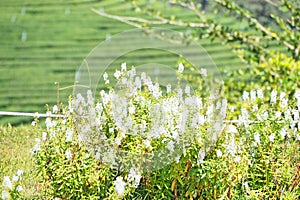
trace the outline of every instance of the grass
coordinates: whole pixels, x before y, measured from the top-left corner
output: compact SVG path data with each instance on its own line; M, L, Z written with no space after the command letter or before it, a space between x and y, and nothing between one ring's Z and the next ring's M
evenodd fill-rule
M80 67L82 61L95 46L100 42L105 40L107 34L112 35L133 28L125 24L96 15L89 9L94 8L104 9L107 12L122 15L139 15L131 11L129 5L119 0L89 1L75 1L67 0L54 2L49 0L42 1L28 0L24 2L20 0L6 1L1 0L0 5L0 82L2 87L0 89L0 110L9 111L20 111L41 112L45 111L43 104L47 103L53 106L56 102L56 87L53 82L60 82L62 87L72 85L74 82L75 71ZM231 67L236 65L241 66L241 63L233 53L223 46L218 41L213 43L207 40L200 42L216 62L217 66L222 67ZM6 124L9 122L14 125L27 122L27 119L0 117L0 124ZM72 90L61 91L61 98L63 102L66 102ZM185 12L178 13L186 19L190 19L194 16ZM22 33L26 32L27 39L23 42L21 41ZM135 64L138 59L134 57L127 62ZM166 14L172 14L177 9L166 11ZM230 20L225 23L236 23ZM65 13L70 10L69 14Z
M17 127L7 126L1 126L0 129L0 174L1 180L5 176L9 176L11 177L16 174L16 169L21 169L25 172L23 177L26 188L26 195L31 198L37 192L38 188L36 184L38 177L32 173L33 167L33 162L30 155L30 150L34 144L34 138L40 137L40 132L29 126L21 126Z

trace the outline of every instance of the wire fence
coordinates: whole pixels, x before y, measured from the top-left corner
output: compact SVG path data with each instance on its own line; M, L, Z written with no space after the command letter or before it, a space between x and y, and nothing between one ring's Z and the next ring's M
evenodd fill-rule
M42 114L40 113L19 112L14 112L0 111L0 116L18 116L27 117L31 117L36 118L34 117L41 118L45 118L49 117L60 118L66 117L66 116L61 114L43 113ZM224 120L221 122L226 123L234 123L232 124L246 123L250 124L257 123L261 123L264 121L250 120ZM291 120L288 122L296 123L300 123L300 120ZM287 123L287 121L281 120L275 122L279 123ZM82 116L85 117L87 116Z

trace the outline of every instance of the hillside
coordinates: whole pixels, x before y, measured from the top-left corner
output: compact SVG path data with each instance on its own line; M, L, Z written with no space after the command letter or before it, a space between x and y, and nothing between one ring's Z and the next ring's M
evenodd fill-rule
M43 1L30 0L24 1L19 0L5 1L0 1L0 30L1 34L0 41L0 80L1 84L0 93L0 111L45 112L45 104L54 105L57 101L57 87L54 83L59 82L61 87L71 86L74 82L75 73L81 64L83 60L96 45L115 34L132 28L130 26L117 21L99 16L90 10L92 8L103 10L107 12L122 15L128 15L133 13L130 9L129 5L120 0L104 1L95 1L91 0L87 1L70 1L66 0L54 1L47 0ZM241 66L241 63L233 53L218 42L202 41L200 42L212 57L218 67L224 67ZM31 118L9 117L0 116L0 124L4 124L8 123L15 124L25 123L31 121ZM65 102L72 93L72 88L60 91L60 101ZM127 60L128 63L136 64L139 59L133 58L133 60ZM189 13L180 12L175 14L182 15L188 19ZM235 23L235 21L230 21L227 23Z

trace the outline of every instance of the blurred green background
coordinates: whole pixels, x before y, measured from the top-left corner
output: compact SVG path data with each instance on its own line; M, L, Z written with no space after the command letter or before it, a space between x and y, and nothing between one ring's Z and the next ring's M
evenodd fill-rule
M42 113L46 111L45 104L52 106L57 103L57 87L54 83L59 81L60 87L73 86L76 71L80 66L83 60L96 45L117 33L134 28L118 21L99 16L90 10L93 8L98 9L111 14L124 15L139 15L131 7L129 3L119 0L106 0L102 1L88 0L84 1L74 0L0 0L0 106L0 111L38 112ZM217 41L214 42L208 41L199 41L212 57L218 67L224 67L241 66L239 59L227 48ZM9 123L15 125L32 121L31 117L14 117L0 116L0 124L5 124ZM66 104L68 96L72 94L72 88L60 91L60 101ZM174 14L180 15L187 19L194 17L190 13L181 11ZM236 23L236 20L232 19L224 23ZM135 61L125 61L133 64ZM242 28L243 24L237 24Z

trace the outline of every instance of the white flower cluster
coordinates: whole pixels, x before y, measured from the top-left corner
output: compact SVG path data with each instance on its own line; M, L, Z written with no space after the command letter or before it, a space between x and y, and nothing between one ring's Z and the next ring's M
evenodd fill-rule
M150 77L143 72L138 76L135 69L127 70L126 63L123 63L120 71L118 69L114 74L118 84L115 88L108 91L102 90L100 94L101 99L99 103L94 103L93 95L88 91L86 100L81 94L77 94L70 104L72 110L78 117L76 118L81 140L88 144L96 156L103 161L113 163L116 155L115 148L121 148L124 141L132 137L142 138L141 144L147 149L151 149L151 144L154 144L158 139L162 139L162 143L166 143L165 147L171 154L175 151L178 145L186 144L190 145L192 139L197 138L198 142L201 135L200 129L208 122L213 122L214 126L209 129L215 142L217 139L217 132L220 132L223 125L217 121L225 118L226 114L227 100L223 100L216 102L212 97L209 102L196 95L192 95L190 86L186 85L184 89L179 87L172 91L171 85L166 86L168 95L163 96L163 92L158 83L153 83ZM72 141L72 133L67 129L66 141ZM179 64L178 69L178 73L183 73L184 68L183 64ZM206 69L201 69L201 75L207 76ZM108 83L108 75L104 73L103 78ZM66 152L66 157L71 158L70 152ZM50 128L53 126L49 120ZM109 144L105 146L104 143Z
M4 190L2 191L1 198L4 200L10 199L10 191L22 192L23 191L23 187L20 185L19 185L18 181L22 180L23 170L19 169L18 169L16 173L17 174L11 177L13 178L11 178L8 176L4 176L2 184Z

